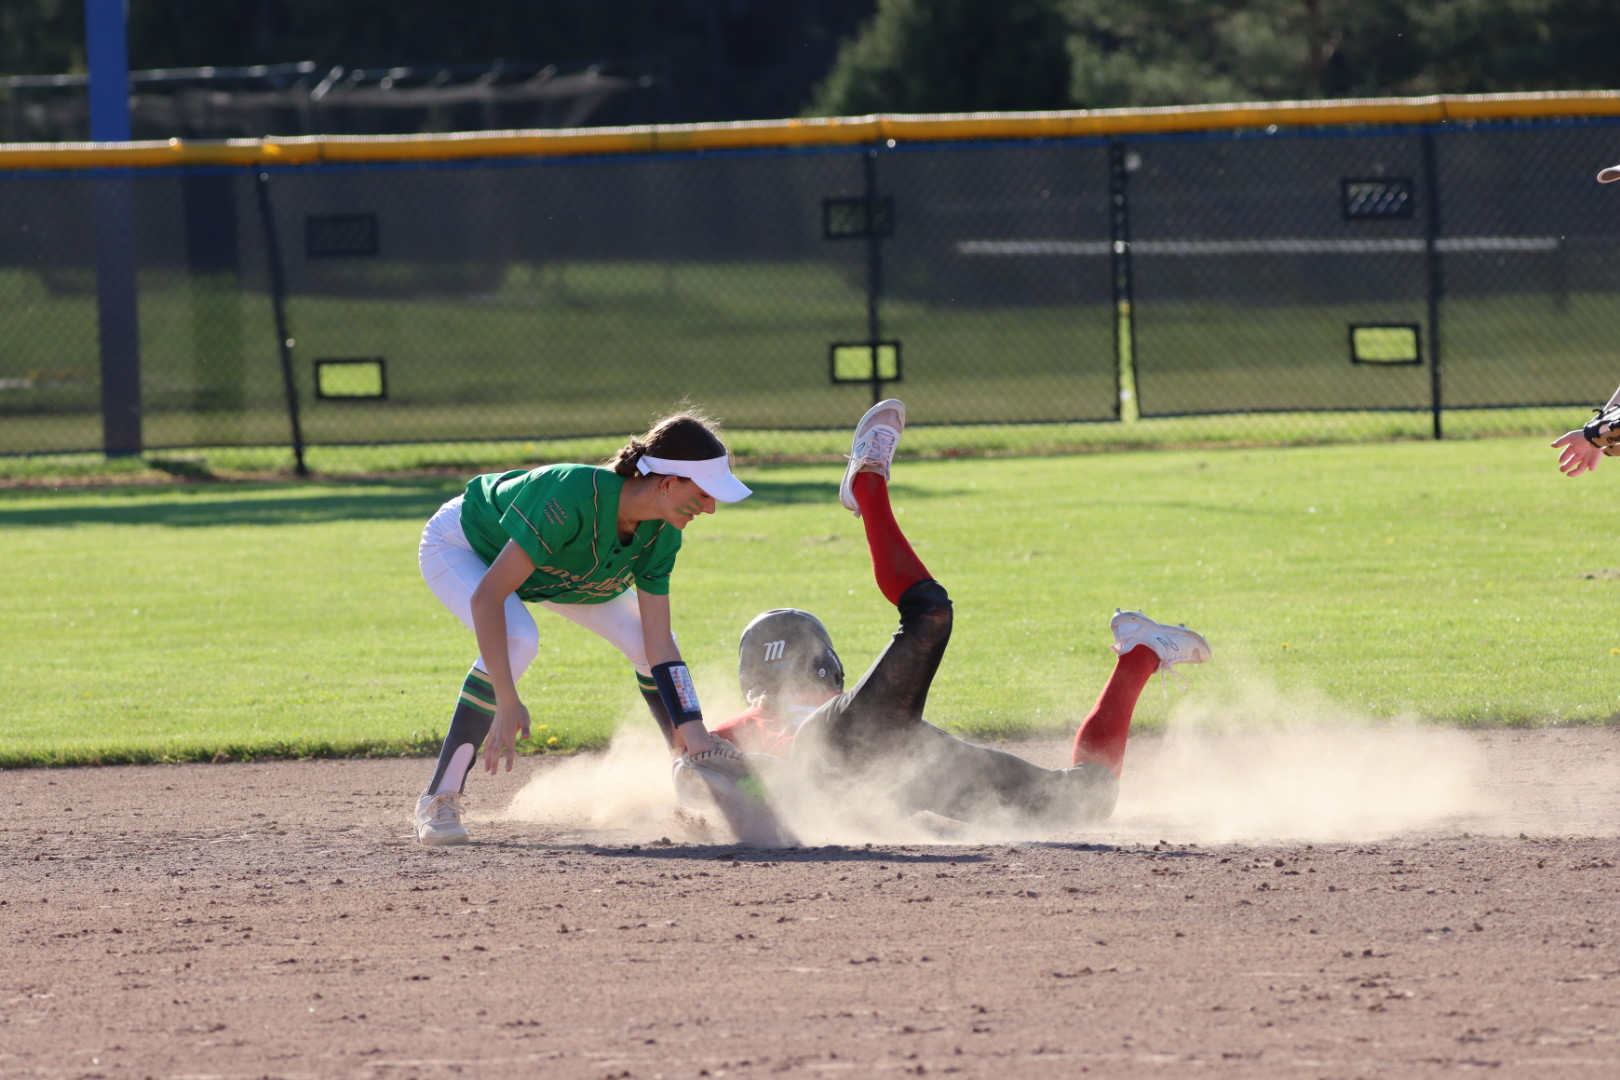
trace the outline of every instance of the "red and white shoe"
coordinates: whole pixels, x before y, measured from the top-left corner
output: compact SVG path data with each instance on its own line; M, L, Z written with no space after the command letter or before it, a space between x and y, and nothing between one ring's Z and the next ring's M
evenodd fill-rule
M858 517L862 515L853 493L853 480L860 472L875 472L888 480L897 445L905 424L905 405L897 399L886 399L871 407L856 425L849 460L839 491L840 503Z

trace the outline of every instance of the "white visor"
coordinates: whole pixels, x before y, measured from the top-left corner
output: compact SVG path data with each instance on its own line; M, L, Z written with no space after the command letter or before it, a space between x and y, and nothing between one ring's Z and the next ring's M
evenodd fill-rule
M751 491L731 474L726 454L706 460L663 459L644 454L636 463L640 474L656 473L684 477L692 480L706 493L720 502L735 503L750 496Z
M1602 183L1607 183L1616 181L1620 181L1620 165L1616 165L1604 169L1597 174L1597 180Z

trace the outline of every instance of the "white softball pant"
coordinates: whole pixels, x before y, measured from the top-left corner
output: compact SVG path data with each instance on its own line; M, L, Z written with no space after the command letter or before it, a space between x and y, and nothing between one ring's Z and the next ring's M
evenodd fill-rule
M460 517L462 497L458 496L445 503L429 520L422 534L418 560L425 581L439 601L470 630L474 628L470 605L472 594L489 568L472 549L462 528ZM565 604L543 601L540 605L592 631L618 649L642 676L650 676L638 603L634 590L628 590L612 600L595 604ZM526 671L539 652L539 630L525 603L514 592L505 601L508 657L515 682ZM487 671L481 656L476 663L479 670Z

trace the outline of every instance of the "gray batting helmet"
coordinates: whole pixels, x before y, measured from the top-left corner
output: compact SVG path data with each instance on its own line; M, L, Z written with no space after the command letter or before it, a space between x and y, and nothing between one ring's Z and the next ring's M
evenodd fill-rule
M803 610L784 608L764 612L754 618L743 631L739 643L739 681L744 695L749 698L759 692L776 695L818 690L837 692L843 690L844 670L828 633L817 617Z

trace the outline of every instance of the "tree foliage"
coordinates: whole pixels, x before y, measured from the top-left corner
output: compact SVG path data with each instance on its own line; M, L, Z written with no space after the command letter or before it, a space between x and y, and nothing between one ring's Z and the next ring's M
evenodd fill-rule
M247 66L312 61L322 69L487 64L501 60L535 68L551 64L566 72L598 63L607 73L647 79L662 110L653 118L669 121L765 118L793 115L802 107L813 83L824 75L842 40L872 11L875 0L551 0L519 3L503 0L128 0L127 34L131 70ZM0 76L84 72L84 0L0 0Z
M83 0L0 0L0 74L52 74L84 70L85 60Z
M816 92L808 112L821 115L885 112L951 112L1055 109L1067 106L1069 61L1064 49L1065 25L1059 10L1050 0L880 0L875 16L841 50L830 74Z
M305 60L350 67L513 61L570 65L617 61L651 75L663 89L666 121L759 118L799 113L940 112L1112 107L1234 101L1601 88L1616 85L1614 57L1620 54L1620 0L551 0L542 4L498 0L162 0L128 0L129 55L132 69L268 64ZM0 0L0 76L83 71L84 0Z
M1061 107L1096 108L1246 101L1603 88L1616 84L1613 57L1620 52L1620 11L1613 0L1023 0L993 4L956 0L880 0L876 15L844 48L813 102L812 113L930 112ZM1065 70L1066 92L1054 96L1049 86L1056 70ZM1061 36L1065 55L1056 56L1053 42Z
M1111 107L1237 101L1604 88L1614 82L1612 56L1620 41L1620 20L1610 0L1069 0L1064 4L1070 28L1071 102L1076 107Z

